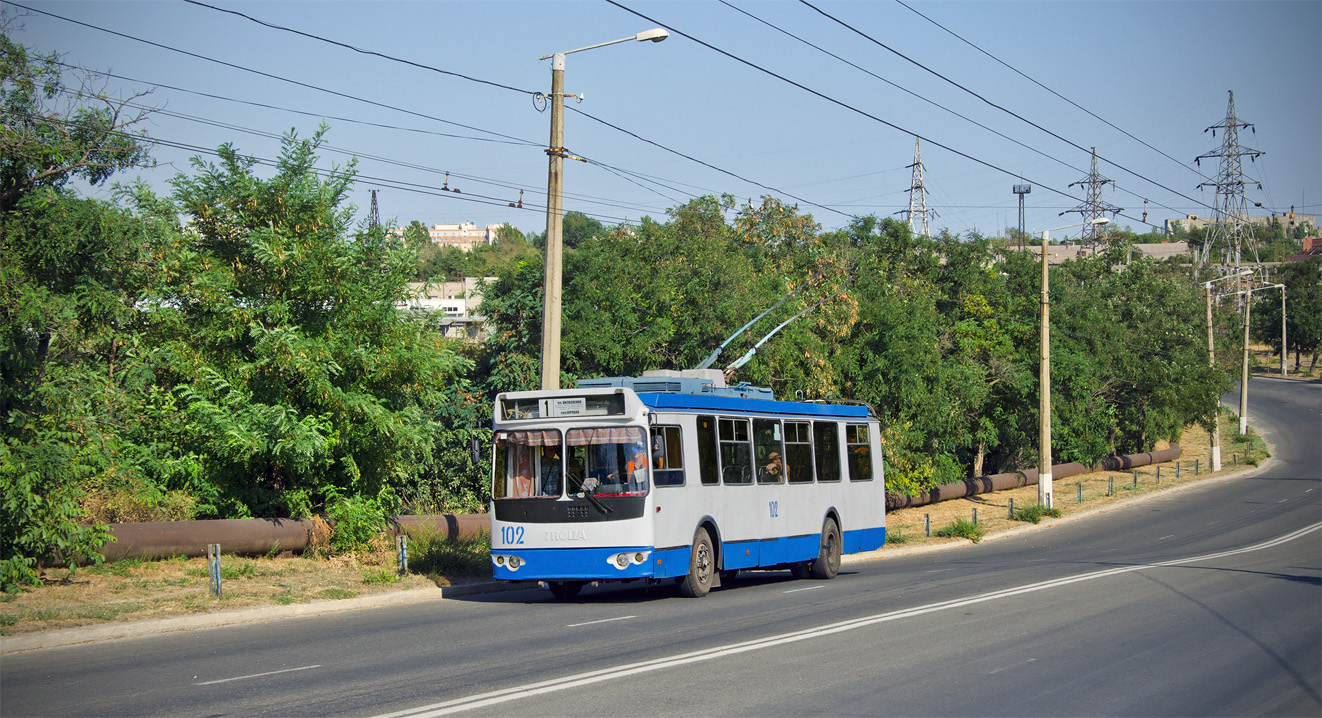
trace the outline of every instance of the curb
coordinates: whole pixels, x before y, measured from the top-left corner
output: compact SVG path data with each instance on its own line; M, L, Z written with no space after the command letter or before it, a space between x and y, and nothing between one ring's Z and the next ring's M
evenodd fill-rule
M452 598L534 588L537 582L529 581L512 582L491 580L446 587L414 589L339 600L322 600L284 606L264 606L118 624L53 630L0 638L0 655L4 655L84 644L136 638L171 633L267 622L280 619L319 615L362 609L404 605ZM1001 530L984 537L981 542L1001 540L1127 508L1152 500L1246 476L1267 469L1275 459L1269 458L1259 466L1224 473L1220 476L1134 497L1128 500L1073 513L1058 519ZM976 545L966 538L910 547L886 548L842 557L842 565L918 555Z

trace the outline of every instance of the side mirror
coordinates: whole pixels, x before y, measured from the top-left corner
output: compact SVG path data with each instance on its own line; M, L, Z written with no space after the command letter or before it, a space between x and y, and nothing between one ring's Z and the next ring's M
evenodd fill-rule
M483 463L482 459L481 444L479 438L475 435L470 435L470 460L474 466L481 466Z

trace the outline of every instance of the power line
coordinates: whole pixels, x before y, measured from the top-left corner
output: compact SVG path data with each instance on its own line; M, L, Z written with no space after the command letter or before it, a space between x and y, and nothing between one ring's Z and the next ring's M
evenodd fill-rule
M1090 152L1086 148L990 100L976 92L913 59L815 6L806 0L798 0L804 5L869 41L980 100L986 104L1007 114L1083 152ZM1202 206L1211 207L1196 199L1127 168L1113 160L1107 159L1108 163L1138 179L1145 181ZM1146 224L1145 220L1135 220ZM1127 189L1126 191L1138 195Z
M217 7L195 0L184 0L191 4L240 17L269 28L280 30L348 49L363 54L379 57L384 59L478 83L529 95L538 94L534 91L526 90L496 82L473 77L456 72L441 69L409 60L388 55L375 51L362 49L345 43L326 38L310 33L264 21L240 12Z
M1160 150L1066 97L1014 67L907 4L902 0L895 0L901 5L974 49L1055 96L1161 155L1198 175L1207 179L1203 174L1196 169Z
M95 30L223 66L312 90L323 92L339 97L467 129L522 143L526 141L516 137L436 117L336 91L235 64L130 35L27 6L10 0L0 0L5 3L35 13L44 15Z

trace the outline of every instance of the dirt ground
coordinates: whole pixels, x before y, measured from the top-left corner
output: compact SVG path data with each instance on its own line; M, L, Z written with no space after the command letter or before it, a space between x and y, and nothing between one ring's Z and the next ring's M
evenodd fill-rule
M332 557L222 557L222 596L212 597L206 558L179 558L157 561L127 559L97 567L45 569L42 585L18 594L0 594L0 636L117 621L136 621L263 605L281 605L480 581L490 576L486 543L442 549L455 554L441 560L410 558L411 574L398 577L393 546L383 535L370 552ZM1209 477L1210 440L1205 431L1193 428L1181 437L1181 461L1140 468L1136 485L1132 472L1099 472L1054 482L1055 507L1067 514ZM935 537L938 530L959 518L972 521L976 509L978 527L989 534L1023 524L1008 518L1011 499L1017 508L1036 504L1036 485L1012 490L891 512L887 518L888 542L882 553L909 546L965 540ZM1223 472L1266 458L1262 441L1255 438L1255 450L1246 456L1247 442L1236 435L1237 419L1222 415ZM925 535L925 517L929 519L932 537ZM1078 502L1080 484L1083 502Z

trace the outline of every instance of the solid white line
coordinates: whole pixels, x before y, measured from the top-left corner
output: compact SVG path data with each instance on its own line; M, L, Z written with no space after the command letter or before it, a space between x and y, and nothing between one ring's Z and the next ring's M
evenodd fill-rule
M1322 529L1322 523L1317 523L1276 538L1252 546L1199 556L1156 563L1124 566L1071 577L1050 580L1003 590L860 618L793 632L646 661L542 681L381 715L375 718L412 718L448 715L493 706L528 697L575 689L599 683L683 665L691 664L835 634L875 625L1017 596L1142 570L1182 565L1268 549L1297 539Z
M1156 540L1161 541L1172 537L1175 535L1168 535L1162 537Z
M798 588L785 591L781 592L786 594L791 593L802 591L814 590L825 587L821 585L817 585L803 588Z
M566 627L578 627L583 626L630 619L637 617L633 615L604 619L582 623L572 624L567 625Z
M924 573L931 574L950 571L956 570L953 568L945 568L947 569L929 570Z
M323 667L319 664L294 668L242 676L222 679L193 684L196 686L203 686L262 677L279 674Z

